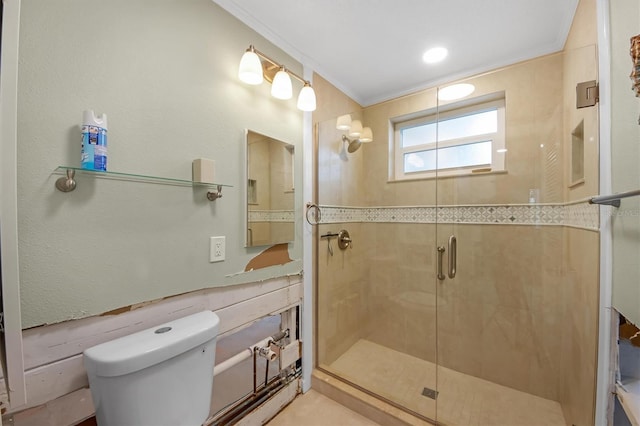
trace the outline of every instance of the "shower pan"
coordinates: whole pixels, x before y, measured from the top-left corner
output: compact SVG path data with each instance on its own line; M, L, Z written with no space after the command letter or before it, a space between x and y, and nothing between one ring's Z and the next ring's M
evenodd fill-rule
M475 92L462 100L438 101L438 87L351 112L369 122L377 138L355 151L344 154L342 132L336 129L335 119L315 124L316 179L315 203L321 213L315 231L316 366L319 370L428 422L452 425L552 425L593 424L598 307L598 208L587 203L589 196L598 193L598 107L575 108L575 84L587 80L597 80L596 46L588 45L528 61L464 80L476 87ZM585 143L580 152L585 177L578 183L571 181L572 131L582 122ZM351 244L343 250L330 250L325 237L344 229L348 230Z

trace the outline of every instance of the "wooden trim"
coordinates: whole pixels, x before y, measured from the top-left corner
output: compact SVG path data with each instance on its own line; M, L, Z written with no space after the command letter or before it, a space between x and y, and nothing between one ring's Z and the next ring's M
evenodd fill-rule
M94 408L89 388L84 388L49 402L44 405L26 410L13 415L12 426L51 426L72 425L84 420L94 415Z
M0 164L2 171L0 178L0 232L2 236L0 252L2 256L2 291L5 334L4 338L3 365L7 370L5 376L6 380L4 385L9 387L9 403L12 408L24 406L26 402L26 391L24 374L20 304L17 222L17 108L19 21L21 0L4 1L2 33L0 88L2 95L0 99Z
M28 399L22 409L35 407L45 404L51 405L54 400L88 386L82 355L83 350L94 345L166 322L170 320L204 310L213 310L220 318L219 337L239 330L263 317L285 311L301 303L303 290L300 276L280 278L245 286L209 289L175 297L113 316L100 316L32 329L25 332L25 349L30 363L37 366L26 371L26 387ZM0 398L7 398L4 386L0 391ZM8 412L17 412L13 407Z
M83 357L82 354L28 371L25 374L28 399L25 407L20 407L20 409L36 407L80 389L88 387L88 381L83 363ZM14 411L12 407L10 412Z
M243 426L262 425L266 423L274 417L296 397L300 390L299 378L290 383L262 405L240 420L237 424L239 426Z
M639 385L637 381L625 386L618 384L615 385L615 391L618 399L630 423L634 426L640 426L640 394L638 393Z
M218 311L226 307L300 283L300 276L278 278L258 283L201 290L169 298L115 315L92 317L24 330L23 334L25 358L25 368L28 370L79 354L88 348L100 343L130 334L174 319L205 310ZM220 336L231 329L222 330L226 325L222 317Z

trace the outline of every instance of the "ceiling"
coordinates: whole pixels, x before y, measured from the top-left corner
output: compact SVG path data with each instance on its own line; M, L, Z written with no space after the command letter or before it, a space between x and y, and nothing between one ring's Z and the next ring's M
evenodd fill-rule
M319 74L364 107L422 89L542 55L562 50L579 0L270 0L213 0L291 56ZM422 60L423 52L434 46L444 46L450 51L442 63L427 65Z

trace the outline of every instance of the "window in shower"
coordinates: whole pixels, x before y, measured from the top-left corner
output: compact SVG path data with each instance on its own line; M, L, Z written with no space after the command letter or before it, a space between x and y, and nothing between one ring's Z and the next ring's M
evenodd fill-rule
M447 110L425 115L418 118L394 122L394 176L396 180L424 178L470 174L479 171L503 171L505 154L505 133L504 129L505 103L503 98L482 103L448 106Z

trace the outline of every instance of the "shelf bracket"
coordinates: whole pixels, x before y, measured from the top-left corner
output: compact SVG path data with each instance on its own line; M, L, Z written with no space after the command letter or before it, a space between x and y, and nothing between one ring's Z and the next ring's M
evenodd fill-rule
M66 177L61 177L55 181L55 186L59 191L64 192L69 192L73 191L76 187L76 183L74 179L75 175L75 170L71 169L66 169Z
M214 201L217 199L222 198L222 187L221 185L217 185L217 190L216 192L208 191L207 194L207 199L210 201Z

